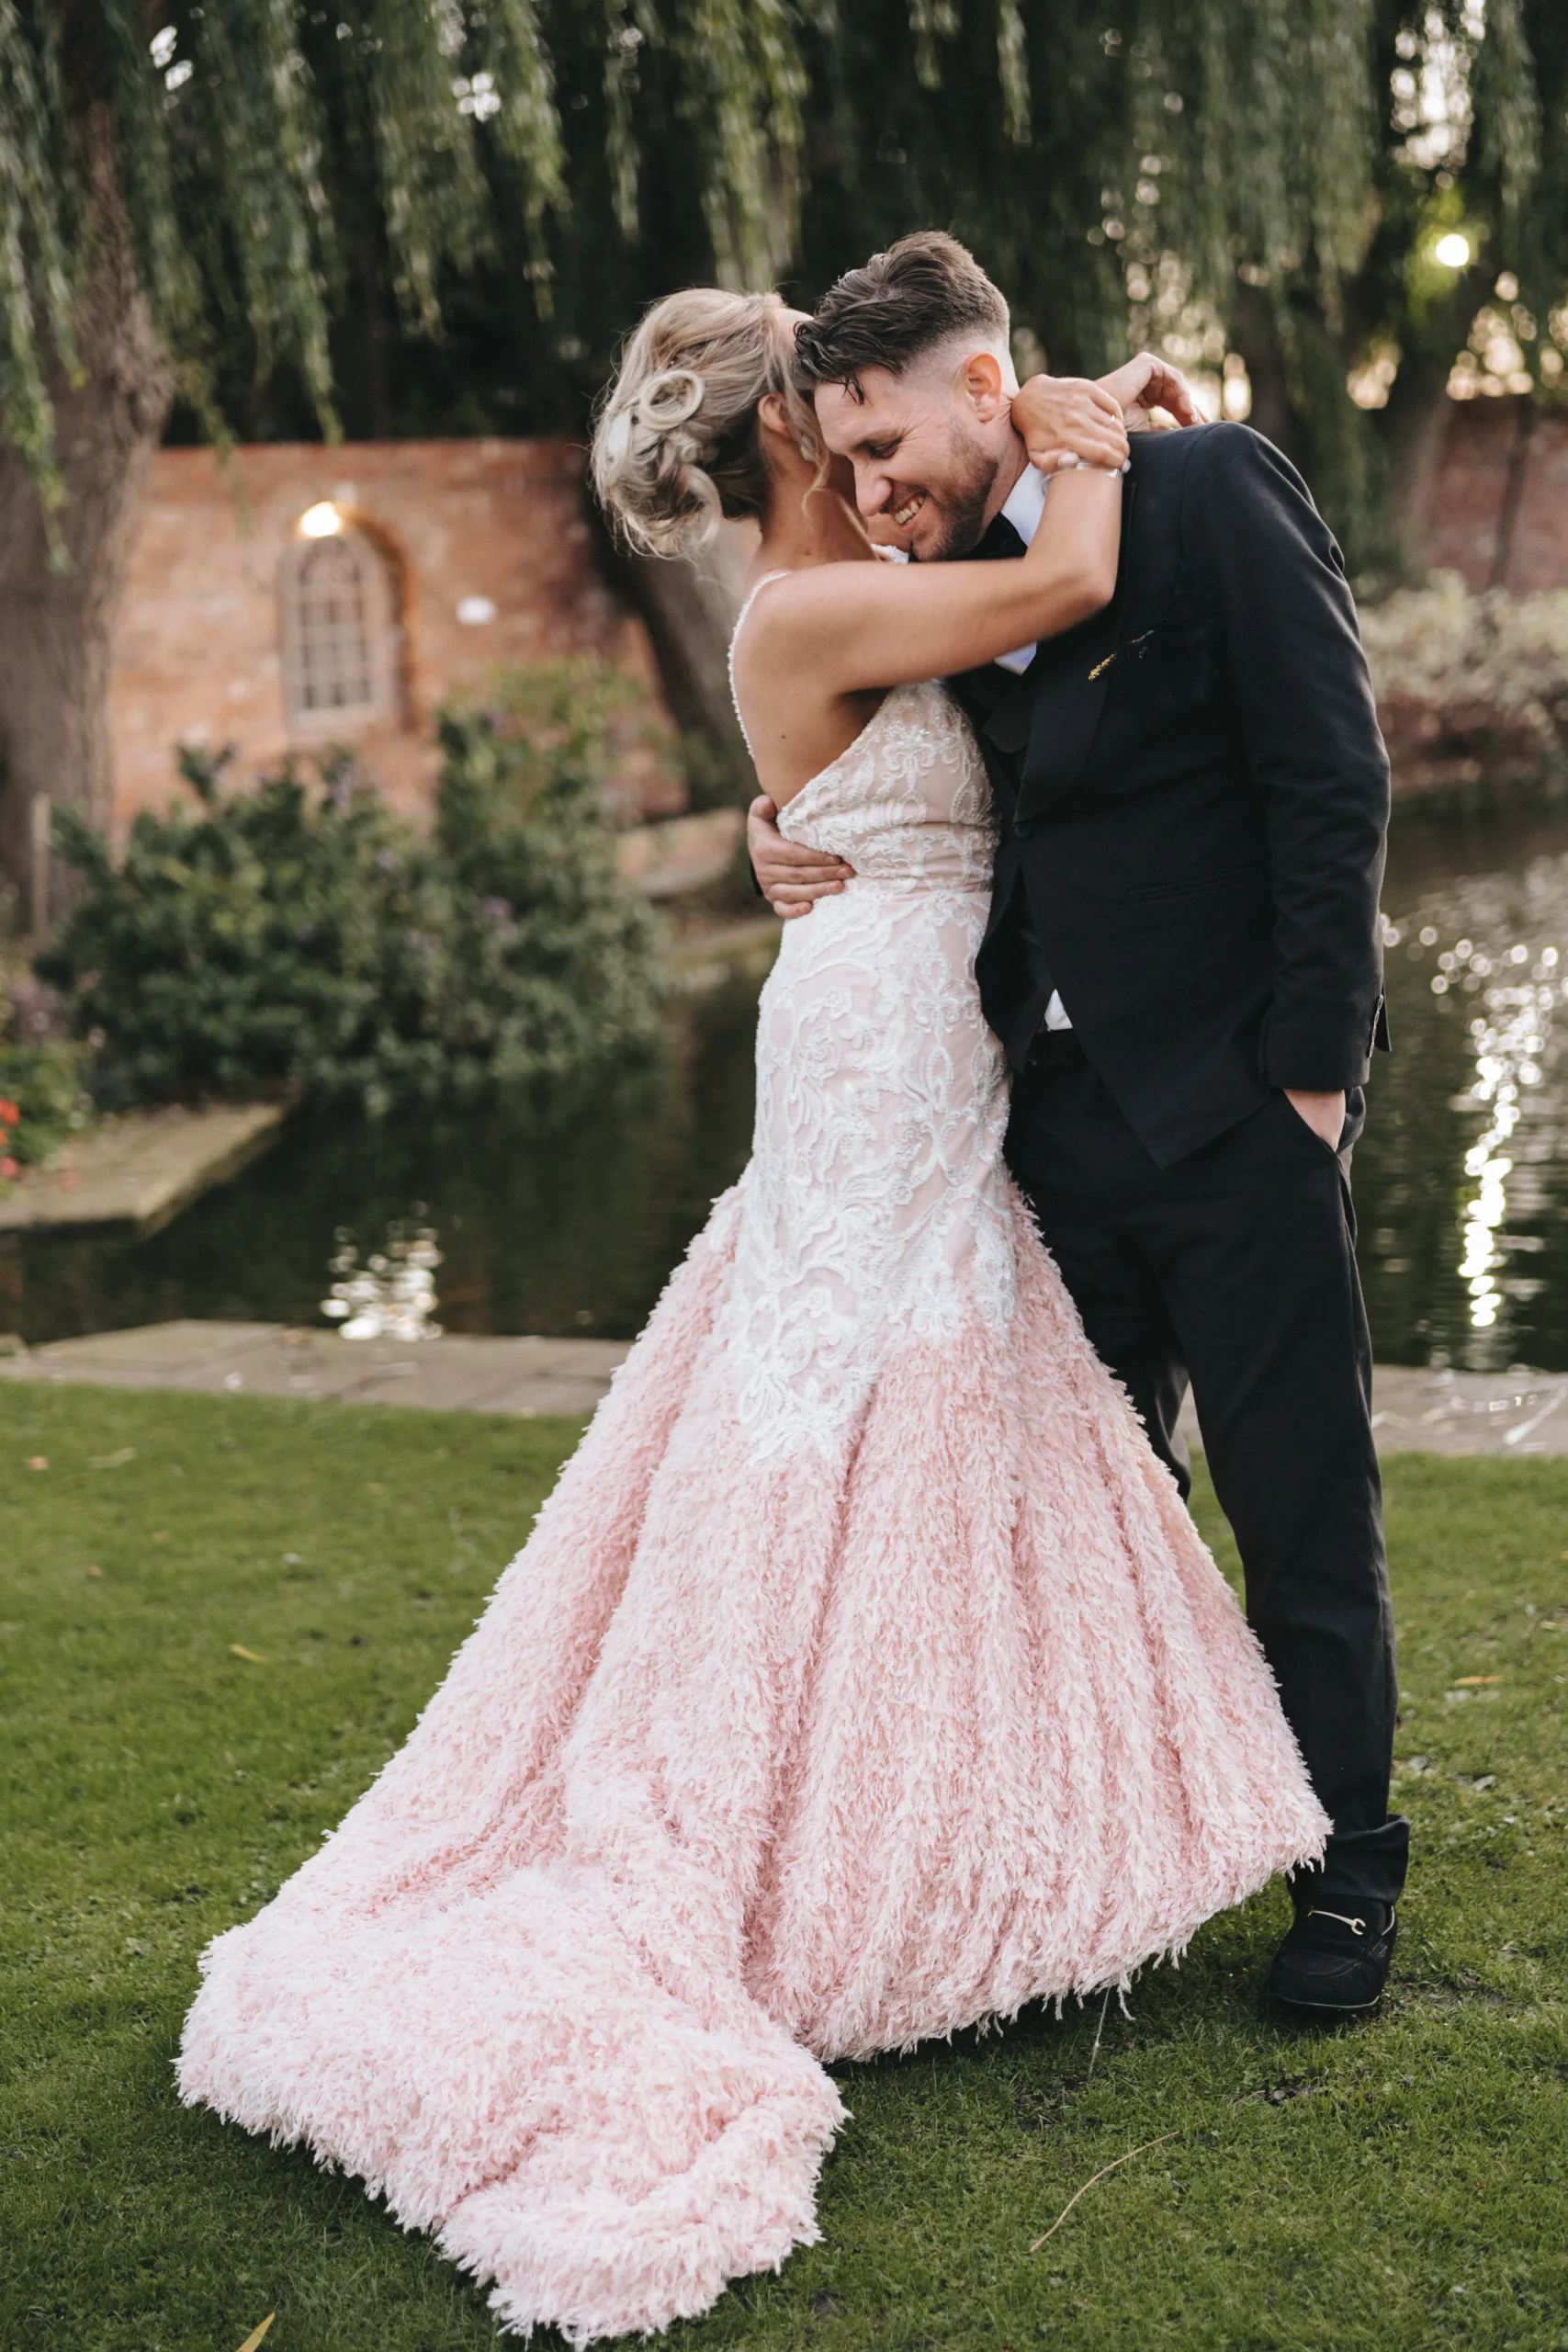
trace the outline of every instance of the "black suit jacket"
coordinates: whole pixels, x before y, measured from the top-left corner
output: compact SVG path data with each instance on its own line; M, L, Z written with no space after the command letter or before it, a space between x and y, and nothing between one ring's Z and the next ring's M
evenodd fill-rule
M1297 472L1271 445L1245 426L1224 424L1135 436L1125 490L1119 589L1108 612L1042 647L1021 678L990 664L949 681L975 725L1002 820L991 919L976 967L987 1015L1017 1060L1043 953L1087 1055L1156 1162L1168 1166L1250 1114L1274 1087L1332 1091L1362 1083L1373 1044L1384 1045L1378 908L1388 816L1388 766L1341 557ZM978 552L1001 559L1022 552L1017 535L998 519Z

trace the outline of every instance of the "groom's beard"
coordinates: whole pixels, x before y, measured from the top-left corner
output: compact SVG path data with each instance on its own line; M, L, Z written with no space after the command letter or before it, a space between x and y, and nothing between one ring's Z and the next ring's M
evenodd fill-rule
M974 552L987 527L988 506L997 479L997 460L983 442L955 423L948 436L953 469L952 483L940 496L928 491L928 503L936 509L938 530L928 544L916 548L916 560L926 562L962 559Z

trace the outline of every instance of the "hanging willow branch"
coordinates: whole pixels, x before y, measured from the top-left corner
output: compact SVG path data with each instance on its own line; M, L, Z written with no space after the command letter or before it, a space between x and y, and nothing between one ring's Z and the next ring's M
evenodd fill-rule
M51 395L74 367L72 319L94 248L95 209L84 125L102 118L148 311L186 399L219 432L216 356L245 347L262 376L281 364L306 386L323 430L336 430L329 332L347 278L335 206L367 195L405 333L436 335L451 276L506 252L515 220L537 320L567 305L559 345L604 356L640 299L683 277L756 286L801 271L806 289L902 229L939 220L973 241L1048 345L1087 363L1117 356L1127 327L1128 272L1173 254L1219 314L1234 300L1238 263L1270 292L1287 354L1300 348L1306 311L1331 339L1391 188L1388 80L1394 31L1426 43L1437 27L1466 64L1476 119L1468 176L1495 218L1499 263L1520 243L1543 311L1568 249L1560 0L1488 0L1483 36L1467 0L0 0L0 425L49 500L56 500Z

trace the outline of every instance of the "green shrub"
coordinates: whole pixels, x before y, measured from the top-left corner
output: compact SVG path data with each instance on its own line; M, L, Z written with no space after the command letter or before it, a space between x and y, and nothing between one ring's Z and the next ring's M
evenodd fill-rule
M371 1111L573 1071L649 1044L655 1030L658 988L656 919L618 880L602 785L615 699L570 665L552 665L545 685L507 685L487 706L444 710L436 830L427 840L393 816L340 754L309 784L295 763L247 792L221 792L223 761L184 752L179 764L199 807L135 819L123 865L115 867L104 839L69 814L56 817L57 850L83 875L86 888L36 970L65 994L74 1032L93 1044L93 1091L107 1104L276 1092L357 1101ZM525 732L539 694L573 708Z

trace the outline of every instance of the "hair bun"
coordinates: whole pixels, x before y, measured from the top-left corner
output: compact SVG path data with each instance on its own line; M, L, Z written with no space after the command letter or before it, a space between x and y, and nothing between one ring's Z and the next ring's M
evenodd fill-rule
M792 385L786 315L777 297L698 288L671 294L651 306L632 337L598 413L591 458L592 483L625 540L643 552L674 556L693 553L712 537L723 516L759 516L769 495L770 468L759 436L758 404L770 392L782 397L798 432L806 431L811 413Z
M640 387L629 406L639 423L655 431L669 431L691 420L701 407L707 390L703 377L692 368L671 368L655 375Z

